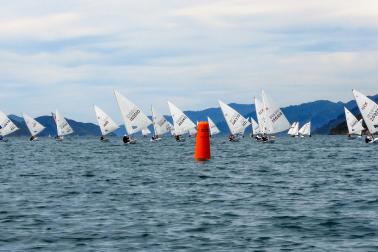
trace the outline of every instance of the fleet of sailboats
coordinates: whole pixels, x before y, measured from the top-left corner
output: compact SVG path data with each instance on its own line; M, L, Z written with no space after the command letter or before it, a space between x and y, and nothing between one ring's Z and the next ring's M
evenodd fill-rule
M252 132L251 136L258 141L270 143L274 142L278 133L288 130L287 135L294 137L311 137L311 121L307 122L301 127L299 127L300 123L296 121L290 124L280 107L262 90L261 99L255 97L254 101L257 121L250 117L249 120L229 105L219 100L220 108L230 132L229 141L237 142L243 136L246 129L250 126ZM151 141L155 142L160 141L165 134L170 133L179 142L186 140L182 137L187 134L191 136L195 135L197 131L196 126L193 122L184 112L168 100L168 106L172 117L173 125L151 105L151 119L135 104L129 100L119 92L114 89L114 94L123 120L126 133L122 141L127 144L132 144L137 142L132 136L139 132L144 136L152 134ZM366 143L378 143L378 138L374 136L378 131L378 104L357 90L353 90L353 94L355 98L357 105L361 113L362 119L358 120L346 107L344 109L349 138L361 137L365 130L364 123L367 129ZM119 128L118 124L107 114L97 106L94 106L96 117L101 133L100 141L108 141L105 137ZM64 117L57 111L51 115L56 125L57 134L55 138L58 141L62 141L65 136L74 133L72 128ZM0 110L0 142L7 142L6 136L18 130L18 127L10 120L7 115ZM23 113L23 118L31 136L29 141L38 141L38 135L46 128L33 117ZM211 137L212 136L219 134L220 130L211 118L207 117ZM152 124L153 132L148 128Z

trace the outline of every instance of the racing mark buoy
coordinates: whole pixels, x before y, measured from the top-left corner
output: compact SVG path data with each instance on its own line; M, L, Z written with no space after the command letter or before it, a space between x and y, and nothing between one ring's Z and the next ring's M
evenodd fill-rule
M210 147L210 141L209 126L208 122L199 122L198 125L197 132L195 149L195 153L194 158L199 161L205 161L210 160L211 156Z

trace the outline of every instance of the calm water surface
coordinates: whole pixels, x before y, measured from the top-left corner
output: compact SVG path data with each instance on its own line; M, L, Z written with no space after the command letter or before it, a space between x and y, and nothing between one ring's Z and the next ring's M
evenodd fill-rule
M342 137L316 136L311 139L291 139L287 137L280 138L275 144L258 144L247 137L238 143L227 142L221 137L212 140L213 160L206 163L198 163L193 160L194 138L180 145L170 138L158 143L150 143L148 139L142 139L134 146L125 146L120 143L120 139L114 138L108 143L102 143L94 138L71 138L59 143L47 138L30 144L26 138L11 138L9 143L0 143L0 251L292 251L378 251L378 145L367 145L359 141L349 141Z

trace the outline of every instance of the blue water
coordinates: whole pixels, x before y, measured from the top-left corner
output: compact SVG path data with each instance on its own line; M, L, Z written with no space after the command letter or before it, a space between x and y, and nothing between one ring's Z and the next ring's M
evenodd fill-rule
M310 139L281 138L274 144L258 144L247 137L238 143L225 142L222 137L213 139L212 150L213 158L210 162L198 163L193 160L194 138L180 145L170 138L158 143L150 143L148 139L142 139L136 145L124 146L116 137L108 143L102 143L94 138L71 138L59 143L47 138L30 144L26 138L10 138L10 142L0 144L1 161L0 176L0 251L378 251L378 145L367 145L360 141L348 141L343 137L315 136Z

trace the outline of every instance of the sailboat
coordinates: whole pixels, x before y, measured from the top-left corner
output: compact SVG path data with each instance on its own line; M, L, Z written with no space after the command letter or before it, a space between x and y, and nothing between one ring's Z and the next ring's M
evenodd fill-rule
M252 130L251 137L255 137L260 134L261 134L261 132L259 124L251 117L250 119L251 123Z
M71 134L74 132L73 130L64 117L60 114L58 110L56 110L55 115L53 112L52 115L54 120L57 128L57 136L55 137L56 141L62 141L64 138L64 136Z
M220 133L220 131L216 125L210 117L207 117L209 126L210 133L210 137L214 136L215 135Z
M179 108L169 101L168 100L168 104L173 121L174 125L173 124L175 135L175 140L179 142L184 141L186 140L182 138L183 135L188 133L191 134L195 134L196 132L196 125L185 115L183 111L179 109Z
M294 122L291 126L288 132L288 134L292 137L298 137L299 135L299 122Z
M356 90L353 90L353 93L360 111L368 130L369 134L365 139L366 143L378 143L378 138L374 138L374 134L378 132L378 105L372 100L363 94Z
M257 120L259 127L259 134L258 132L255 136L255 139L259 142L263 141L263 137L266 133L266 126L265 111L263 102L259 99L255 97L254 96L254 101L256 113Z
M167 121L165 117L158 112L155 108L151 106L152 120L154 134L151 139L152 142L156 142L161 140L163 135L171 131L172 129L172 125Z
M0 142L7 142L8 140L4 138L6 136L18 130L18 128L6 115L6 114L1 111L0 112Z
M307 136L310 137L311 137L311 122L308 122L302 126L298 133L299 133L299 134L302 138ZM299 126L299 123L298 124Z
M35 120L35 119L28 115L24 113L23 112L23 117L25 121L27 127L31 135L30 141L38 141L37 135L42 132L45 128L44 126Z
M263 90L262 93L262 97L263 111L265 120L264 125L265 128L263 132L262 142L274 142L275 138L274 134L284 131L288 130L290 127L290 125L287 119L280 108L275 103Z
M359 120L345 107L344 108L344 109L346 120L348 131L348 139L355 139L354 135L355 136L362 136L362 133L364 129L363 124L363 119Z
M96 115L97 120L101 131L101 135L100 140L104 142L107 141L109 140L105 138L105 136L113 132L119 128L119 127L112 118L101 109L97 106L95 104L94 108Z
M238 112L225 103L221 101L219 101L220 106L225 119L230 131L229 141L230 141L234 142L239 141L239 136L243 134L245 130L250 124L251 123Z
M132 135L147 128L152 123L150 119L145 115L139 107L129 100L125 98L122 94L115 90L114 89L114 94L116 98L122 117L124 121L124 125L126 130L126 134L123 138L123 142L126 144L133 144L137 142L133 139Z

